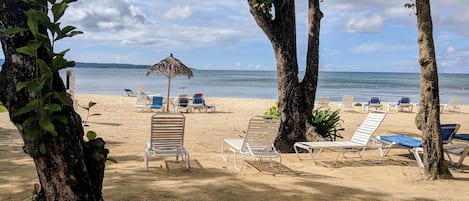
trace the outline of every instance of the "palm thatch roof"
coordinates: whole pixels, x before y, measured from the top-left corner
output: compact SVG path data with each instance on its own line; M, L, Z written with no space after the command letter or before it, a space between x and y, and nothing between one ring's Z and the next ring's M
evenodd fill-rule
M160 73L167 77L169 79L173 78L174 77L184 75L188 77L188 78L193 77L193 75L192 70L171 54L170 55L170 56L151 66L148 70L146 74L146 76L148 76L152 73Z

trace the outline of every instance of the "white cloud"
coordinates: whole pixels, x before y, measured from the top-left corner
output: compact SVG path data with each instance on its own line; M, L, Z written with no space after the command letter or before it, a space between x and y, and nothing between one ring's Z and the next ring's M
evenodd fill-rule
M368 33L379 32L383 26L383 23L384 19L381 15L377 14L365 13L359 13L359 14L355 16L347 15L342 16L345 20L346 18L345 26L344 30L347 32L356 33L364 33L362 32Z
M191 16L192 14L192 10L190 6L186 5L187 6L178 6L170 9L166 12L163 14L163 18L170 19L185 19Z
M454 53L456 50L453 46L448 46L450 47L447 47L445 52L448 54Z

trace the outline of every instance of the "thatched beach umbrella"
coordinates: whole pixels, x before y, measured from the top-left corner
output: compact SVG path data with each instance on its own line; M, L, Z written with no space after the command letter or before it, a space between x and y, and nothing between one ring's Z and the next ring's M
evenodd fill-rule
M170 56L151 66L148 70L146 74L148 76L153 72L162 74L168 78L168 85L167 100L166 111L169 111L169 100L170 92L171 80L172 78L177 76L184 75L188 77L188 78L193 77L193 74L190 68L174 57L173 56L171 52Z

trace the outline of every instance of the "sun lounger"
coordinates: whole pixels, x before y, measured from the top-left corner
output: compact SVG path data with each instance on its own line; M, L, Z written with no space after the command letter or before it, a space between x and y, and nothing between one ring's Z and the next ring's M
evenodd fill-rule
M247 131L243 139L224 139L222 146L222 157L224 160L228 160L229 154L232 153L233 155L233 159L234 167L241 172L243 169L244 163L247 157L253 157L259 160L266 158L270 160L272 166L272 159L279 158L281 164L281 157L280 152L277 151L273 143L279 128L279 121L275 119L264 117L266 116L255 116L250 119ZM241 164L241 167L238 167L237 162L237 154L239 153L243 156ZM225 154L225 145L229 145L228 146L230 153Z
M182 160L185 163L187 169L190 169L190 160L189 155L184 146L185 122L185 118L183 114L157 113L152 116L151 121L151 135L150 139L146 145L144 161L145 165L145 170L148 170L148 164L150 156L176 156L176 161L178 161L180 156Z
M413 104L411 102L409 97L400 97L397 103L398 104L389 104L389 106L388 110L395 108L397 112L401 111L405 111L406 108L408 110L406 111L412 112L413 110Z
M396 147L408 149L411 154L413 154L419 167L424 167L423 163L421 159L420 155L423 151L421 140L419 139L412 138L408 136L399 134L393 135L386 135L377 137L378 141L382 143L382 146L379 147L381 159L387 155L392 148ZM450 158L449 153L463 152L464 153L456 165L460 166L465 157L469 151L469 144L459 143L452 143L452 139L455 134L461 125L458 124L441 124L441 133L443 145L443 149L447 154L450 161L452 161L451 156Z
M345 110L346 109L353 109L354 105L353 107L354 96L348 95L344 95L342 101L343 102L339 104L339 106L340 108Z
M443 112L446 111L450 111L454 112L459 111L461 106L460 101L459 99L453 99L447 104L441 104L441 109L439 109Z
M334 166L338 159L339 159L340 155L344 155L344 153L351 152L356 153L360 159L363 159L363 154L365 150L368 146L370 139L373 134L377 129L384 119L386 115L386 111L376 110L371 112L357 129L354 133L349 141L335 141L313 142L298 142L294 144L294 148L297 155L298 159L302 160L304 159L300 157L298 149L300 148L306 150L310 153L312 160L316 161L319 157L321 153L324 149L329 149L338 152L337 156L333 164ZM313 149L318 149L316 156L313 156Z

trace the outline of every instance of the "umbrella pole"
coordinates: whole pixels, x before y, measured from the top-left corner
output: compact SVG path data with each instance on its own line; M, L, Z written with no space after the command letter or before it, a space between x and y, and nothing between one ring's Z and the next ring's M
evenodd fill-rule
M169 106L170 96L170 92L171 78L168 78L168 83L167 98L167 104L166 111L169 112Z

